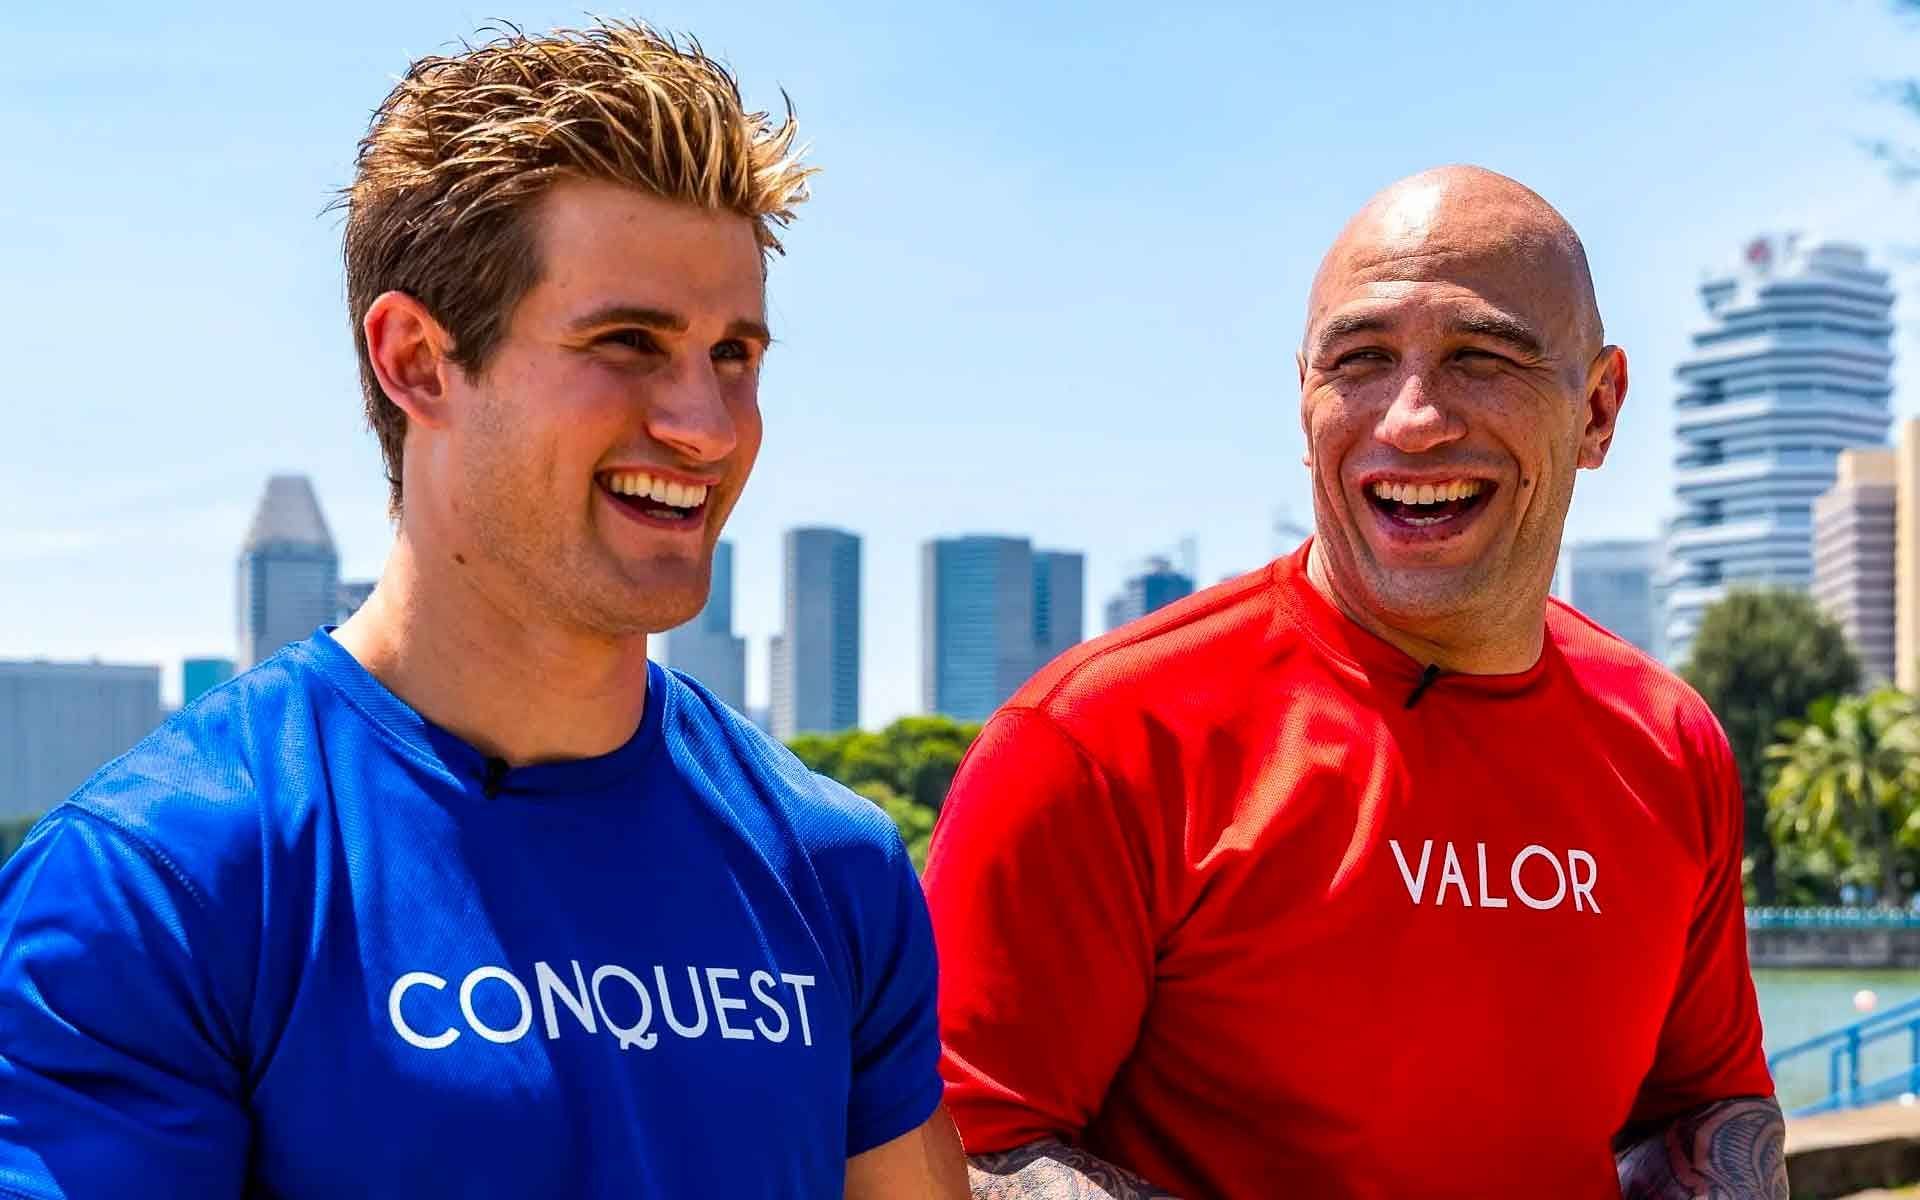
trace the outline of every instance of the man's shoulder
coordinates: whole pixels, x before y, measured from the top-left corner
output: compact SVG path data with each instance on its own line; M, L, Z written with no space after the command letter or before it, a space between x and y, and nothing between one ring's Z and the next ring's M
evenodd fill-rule
M113 829L117 837L158 861L193 891L218 892L238 874L254 879L274 809L274 781L299 772L301 748L314 733L312 685L298 656L284 653L189 703L125 753L102 767L47 816L50 823L78 819Z
M1719 756L1725 748L1725 735L1709 705L1692 686L1660 661L1557 599L1550 599L1547 616L1549 639L1584 698L1632 723L1663 744L1681 751L1690 765L1701 756Z
M888 815L871 801L811 769L778 740L723 703L691 678L669 670L664 722L669 751L679 772L700 792L724 806L741 828L763 846L787 843L817 865L826 862L867 862L877 866L903 852L897 829Z
M1276 563L1205 589L1067 651L1038 671L1007 703L1008 710L1035 709L1072 731L1098 726L1109 713L1148 711L1172 703L1188 710L1211 702L1230 706L1248 681L1267 668L1276 652L1293 634L1277 602Z
M1585 678L1594 690L1658 705L1663 711L1712 718L1704 700L1674 671L1658 659L1556 598L1549 598L1547 614L1548 637L1562 658Z

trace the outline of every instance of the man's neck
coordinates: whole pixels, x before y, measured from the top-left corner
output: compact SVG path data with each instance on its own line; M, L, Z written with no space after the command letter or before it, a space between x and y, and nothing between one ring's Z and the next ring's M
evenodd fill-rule
M1399 628L1372 614L1355 598L1349 598L1337 582L1317 539L1309 549L1306 574L1311 585L1344 616L1422 664L1464 674L1500 675L1518 673L1532 667L1542 651L1545 637L1544 598L1539 606L1520 606L1526 610L1489 618L1481 614L1464 614L1458 619L1417 631Z
M421 715L488 754L515 765L593 757L613 751L629 740L643 718L648 680L645 637L595 638L540 622L538 613L518 614L495 602L468 572L435 571L401 534L371 599L333 636L368 672Z

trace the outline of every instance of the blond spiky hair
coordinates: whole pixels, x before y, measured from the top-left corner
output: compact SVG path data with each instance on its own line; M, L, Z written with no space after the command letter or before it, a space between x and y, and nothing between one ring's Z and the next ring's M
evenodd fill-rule
M483 367L521 296L538 280L539 266L527 210L560 178L585 178L627 184L673 200L749 218L765 251L780 251L775 229L789 223L814 170L803 163L790 103L780 123L764 112L747 112L732 74L690 39L683 42L636 22L611 21L532 37L510 27L485 44L416 61L374 114L358 152L354 181L343 192L348 297L359 355L368 421L382 444L395 514L400 508L404 414L385 396L372 369L361 321L377 296L395 290L412 295L447 328L455 343L454 359L470 373Z

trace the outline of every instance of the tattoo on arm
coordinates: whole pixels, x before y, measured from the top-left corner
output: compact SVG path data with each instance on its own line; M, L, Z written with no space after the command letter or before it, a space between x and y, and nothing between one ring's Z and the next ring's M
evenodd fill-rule
M1777 1102L1771 1098L1745 1098L1719 1102L1684 1114L1617 1153L1618 1175L1624 1200L1787 1200L1789 1194L1784 1155L1785 1122Z
M1056 1140L1044 1140L1004 1152L973 1156L969 1162L969 1176L973 1200L1179 1200L1171 1193L1160 1189L1141 1178L1081 1150Z

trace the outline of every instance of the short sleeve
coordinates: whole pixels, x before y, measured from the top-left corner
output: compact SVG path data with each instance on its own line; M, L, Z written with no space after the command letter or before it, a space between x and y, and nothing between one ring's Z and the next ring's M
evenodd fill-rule
M1049 1136L1075 1140L1099 1111L1115 1076L1136 1042L1152 991L1156 945L1147 885L1150 856L1141 834L1124 817L1102 772L1051 718L1032 709L1008 709L990 721L963 762L934 834L926 879L942 966L941 1014L948 1104L969 1154L996 1152Z
M919 880L898 835L890 829L885 876L874 883L881 903L860 905L873 927L862 931L861 996L852 1031L852 1077L847 1118L848 1158L882 1145L919 1127L934 1114L941 1102L943 1087L939 1074L938 983L933 937Z
M207 915L196 896L166 862L117 828L70 805L44 820L0 873L0 1193L44 1199L138 1196L152 1200L218 1200L242 1194L251 1131L241 1103L242 1074L226 1051L231 1032L192 944Z
M1707 742L1703 771L1710 857L1689 928L1685 956L1651 1069L1642 1085L1629 1124L1658 1121L1696 1107L1735 1097L1772 1095L1774 1090L1762 1047L1762 1029L1748 959L1742 879L1744 805L1737 772L1725 735L1705 716Z

